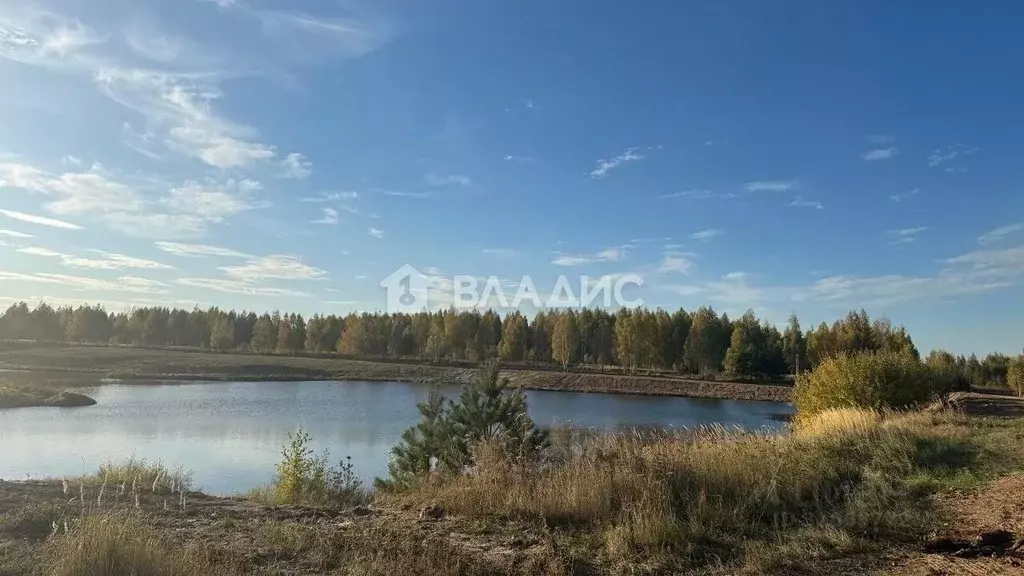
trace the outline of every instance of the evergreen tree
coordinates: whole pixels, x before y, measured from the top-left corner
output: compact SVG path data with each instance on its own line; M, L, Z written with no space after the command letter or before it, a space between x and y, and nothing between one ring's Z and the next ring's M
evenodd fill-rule
M441 455L447 469L458 472L472 465L472 451L479 442L497 442L507 456L517 458L533 458L548 444L547 432L538 428L528 415L526 395L519 389L508 389L508 378L500 378L498 363L490 360L482 365L474 382L464 386L458 402L450 405L448 418L452 442L452 447Z
M792 374L798 374L803 370L808 368L805 358L806 354L806 343L800 325L799 320L796 314L792 314L789 319L785 332L783 334L783 352L788 370Z
M417 405L421 418L420 422L404 432L399 443L392 448L388 469L390 478L386 480L378 478L375 483L381 488L406 488L418 477L429 473L451 448L451 433L444 398L435 385L430 391L426 401Z

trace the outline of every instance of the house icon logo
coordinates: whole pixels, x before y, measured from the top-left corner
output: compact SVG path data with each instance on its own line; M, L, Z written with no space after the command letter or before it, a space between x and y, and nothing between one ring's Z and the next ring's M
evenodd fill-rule
M386 290L387 300L387 313L414 313L427 309L429 301L429 279L413 266L406 264L393 272L380 282L380 286Z

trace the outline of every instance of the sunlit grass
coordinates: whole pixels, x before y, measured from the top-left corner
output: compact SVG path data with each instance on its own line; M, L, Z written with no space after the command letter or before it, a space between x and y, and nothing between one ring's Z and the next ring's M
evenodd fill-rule
M936 491L973 486L998 466L987 441L965 417L948 413L889 413L851 409L825 412L801 422L794 433L754 434L716 428L693 434L660 435L623 434L588 439L558 460L529 465L509 462L484 446L478 454L477 465L467 476L425 478L408 491L384 493L377 498L383 503L418 506L437 502L449 513L478 518L521 518L601 535L599 554L626 563L655 560L666 570L687 570L727 562L740 566L765 567L868 549L883 541L890 543L918 538L934 524L935 512L924 497ZM1006 422L1020 433L1024 426Z

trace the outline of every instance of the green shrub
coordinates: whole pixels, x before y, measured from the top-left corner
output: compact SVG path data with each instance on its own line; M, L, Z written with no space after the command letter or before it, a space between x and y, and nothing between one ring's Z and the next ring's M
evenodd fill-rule
M326 449L320 456L315 456L310 446L313 438L301 428L293 433L289 433L288 442L282 449L282 461L277 465L278 477L272 486L267 490L256 490L251 495L259 499L272 500L276 503L330 506L345 506L362 504L369 500L369 495L355 473L354 466L349 456L335 467L330 466Z
M830 409L855 408L886 409L903 409L922 403L935 396L949 392L955 383L942 372L930 368L911 355L887 352L834 356L821 361L812 372L800 375L796 382L794 396L799 418L805 418Z

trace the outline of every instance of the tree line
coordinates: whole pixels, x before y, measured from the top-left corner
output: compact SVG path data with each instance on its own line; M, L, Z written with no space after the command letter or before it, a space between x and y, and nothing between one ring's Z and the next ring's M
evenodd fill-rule
M616 366L629 373L655 370L707 376L720 373L739 378L773 379L811 369L825 359L841 353L896 352L921 357L907 330L884 319L871 320L865 311L853 311L834 322L805 331L794 314L782 332L750 311L734 320L706 305L693 311L635 308L611 312L601 309L558 309L539 312L531 320L516 310L503 317L493 311L446 310L414 313L351 313L344 316L315 314L308 318L292 313L261 313L219 309L144 307L114 313L99 306L53 307L43 302L32 308L22 301L10 306L0 318L0 338L167 347L181 347L277 354L334 353L350 357L482 362L493 358L510 363L548 364L566 369L578 365ZM924 360L953 372L967 385L1004 384L1011 357L993 353L982 359L935 350Z

